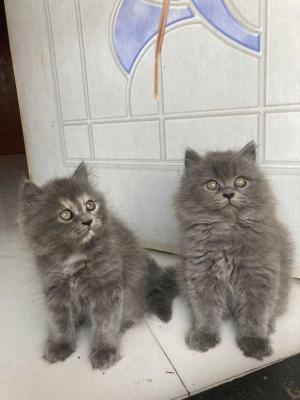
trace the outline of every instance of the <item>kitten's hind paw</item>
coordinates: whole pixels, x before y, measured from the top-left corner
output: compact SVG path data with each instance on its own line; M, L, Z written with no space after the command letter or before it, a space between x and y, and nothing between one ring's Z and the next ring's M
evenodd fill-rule
M270 340L266 338L252 337L244 337L238 340L238 345L241 349L246 357L251 357L255 358L259 360L262 360L263 358L272 354L272 350L269 341Z
M55 363L59 361L63 361L73 353L75 349L74 348L70 343L66 342L56 342L48 341L46 345L45 351L43 357L44 359L50 363Z
M215 347L220 341L220 337L215 333L209 333L193 329L191 329L188 333L186 337L186 343L190 349L202 352L205 352L211 348Z
M117 363L120 359L120 356L116 347L107 347L105 348L97 349L93 349L90 356L90 359L92 366L93 369L98 369L102 370L110 368L113 364Z

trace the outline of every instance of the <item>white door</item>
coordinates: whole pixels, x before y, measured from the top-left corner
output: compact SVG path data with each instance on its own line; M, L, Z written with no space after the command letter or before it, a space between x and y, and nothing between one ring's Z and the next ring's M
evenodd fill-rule
M93 164L99 187L106 193L112 205L138 233L147 246L167 250L174 250L178 236L172 208L172 199L182 168L182 158L185 147L190 146L200 151L238 147L253 139L259 143L259 159L273 183L279 202L279 213L292 230L297 246L296 252L297 262L296 275L300 275L300 2L296 0L223 0L172 0L169 23L163 49L159 102L153 99L154 44L162 0L6 0L6 10L28 158L32 177L38 184L55 175L69 172L81 159Z

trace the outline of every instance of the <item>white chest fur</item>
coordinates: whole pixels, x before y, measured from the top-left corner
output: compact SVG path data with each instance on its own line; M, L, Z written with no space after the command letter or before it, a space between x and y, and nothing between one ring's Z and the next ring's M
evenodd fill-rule
M63 270L65 275L70 276L71 276L83 267L84 266L82 265L86 263L87 259L86 255L79 253L75 253L66 259L63 263Z

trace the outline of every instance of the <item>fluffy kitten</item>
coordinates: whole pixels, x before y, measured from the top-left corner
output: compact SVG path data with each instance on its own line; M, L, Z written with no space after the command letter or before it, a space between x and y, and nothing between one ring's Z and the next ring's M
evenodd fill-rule
M140 319L146 311L155 312L164 322L171 318L171 303L176 291L173 269L161 269L145 252L129 229L108 210L104 197L90 184L85 166L82 162L71 177L52 180L40 188L30 182L25 183L23 194L23 209L25 233L34 252L37 267L40 274L47 305L51 315L50 329L44 352L44 358L51 363L63 360L75 351L76 329L80 323L86 320L91 321L93 334L90 358L93 368L107 368L119 359L118 345L120 334Z
M246 356L260 359L271 354L269 336L273 331L276 317L284 311L287 301L289 282L289 275L292 259L292 248L287 230L276 218L274 197L265 177L255 161L256 155L255 142L250 142L241 151L211 152L203 156L190 149L185 152L185 169L175 201L177 213L181 228L181 246L182 262L177 270L182 292L186 297L193 313L193 324L185 339L189 347L199 351L206 351L216 345L220 340L220 326L222 318L231 316L236 320L238 345Z

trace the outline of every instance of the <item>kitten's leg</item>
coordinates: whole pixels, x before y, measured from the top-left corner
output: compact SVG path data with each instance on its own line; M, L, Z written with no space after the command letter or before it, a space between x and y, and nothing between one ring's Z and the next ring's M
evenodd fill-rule
M75 336L76 332L74 320L71 309L69 305L65 305L59 304L55 302L55 304L50 304L49 307L52 315L50 327L50 331L46 342L44 354L44 359L51 363L64 360L74 352L75 348Z
M222 315L224 310L225 293L221 283L218 279L211 275L210 267L206 265L197 265L196 269L191 263L188 267L187 290L193 316L193 325L186 337L186 342L190 349L204 352L211 348L215 347L220 342L220 327L222 319Z
M122 334L126 332L129 329L135 325L135 323L136 322L128 320L130 321L128 321L122 322L120 329L120 333Z
M186 336L186 342L189 348L193 350L204 352L216 346L220 341L220 325L221 317L218 311L215 307L207 307L207 312L208 310L211 318L205 318L204 313L194 312L193 313L194 320L192 328L188 332ZM198 302L198 307L202 307L202 303Z
M273 316L270 320L269 322L268 329L269 334L273 334L275 331L275 316Z
M122 308L123 299L121 287L116 286L110 286L100 292L101 293L93 302L90 310L93 329L92 349L90 357L93 369L104 369L108 368L119 360L120 358L118 347L119 336L121 328Z
M261 275L262 268L257 269L249 267L251 274L245 273L238 283L237 294L237 312L238 344L245 356L252 357L261 360L272 353L269 338L274 322L272 319L273 313L273 306L276 295L274 290L275 282L270 271L268 277L268 270L264 266L265 276ZM256 276L256 271L258 272Z

